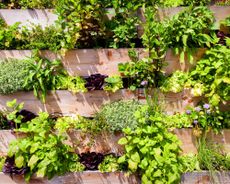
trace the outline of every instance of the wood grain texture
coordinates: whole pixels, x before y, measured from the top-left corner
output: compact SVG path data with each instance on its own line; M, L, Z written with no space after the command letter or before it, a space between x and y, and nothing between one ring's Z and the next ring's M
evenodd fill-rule
M129 49L77 49L71 50L66 52L65 56L61 56L50 51L41 51L40 53L41 57L47 58L51 60L56 59L60 59L62 62L64 67L70 75L74 75L87 76L93 74L99 73L107 75L119 75L118 68L118 64L131 61L128 55ZM0 50L0 60L11 59L24 59L32 56L31 50ZM140 59L146 56L148 54L142 49L137 48L136 50L138 53Z
M62 56L46 50L40 52L41 57L49 58L50 60L59 59L62 61L64 67L70 75L74 75L87 76L93 74L99 73L109 75L119 75L118 68L118 64L128 62L130 61L128 54L129 49L77 49L68 51L65 56ZM166 65L163 69L167 75L177 70L188 71L195 65L195 62L202 58L206 50L201 48L195 52L194 56L194 60L193 64L189 63L187 56L184 63L180 63L179 56L174 54L170 48L166 53L165 60ZM11 59L25 59L32 56L30 55L32 54L30 50L0 50L0 60ZM141 59L148 56L148 53L143 50L145 49L137 48L135 49L139 56L139 59Z
M33 177L29 183L30 184L140 184L140 182L137 176L133 175L127 176L125 176L125 174L121 172L107 173L101 173L97 171L87 171L83 172L69 173L63 176L57 176L50 180L41 178ZM0 173L0 183L3 184L27 184L22 176L18 176L14 175L11 177L2 173Z
M136 97L135 93L128 90L120 90L114 93L107 92L102 90L97 90L89 92L83 93L72 94L71 92L64 90L58 90L55 92L49 92L45 104L41 103L35 96L34 98L33 92L19 92L14 94L8 95L0 95L0 109L4 109L7 101L10 101L17 98L18 103L24 102L24 108L33 112L36 113L43 111L47 112L51 114L56 114L69 115L78 114L84 116L91 116L100 109L102 105L111 102L121 100L135 99Z
M203 171L199 172L191 172L183 174L181 180L181 184L210 184L214 183L211 176L211 173L207 171ZM230 182L230 172L224 171L220 172L216 172L214 175L215 181L215 183L222 184L229 184Z
M95 136L92 136L88 134L85 134L77 130L73 130L68 133L68 138L65 143L69 145L74 148L76 153L83 153L88 151L93 152L99 152L105 154L114 153L120 155L124 153L124 147L117 144L118 140L124 135L122 133L118 133L114 134L109 132L100 134ZM196 144L196 138L193 134L193 129L176 129L172 131L181 141L182 154L197 153ZM230 129L224 129L221 133L217 135L212 132L208 134L208 139L213 141L219 144L223 144L225 153L230 153ZM10 141L15 140L16 137L25 136L18 134L14 134L9 130L0 130L0 155L6 155L9 145Z

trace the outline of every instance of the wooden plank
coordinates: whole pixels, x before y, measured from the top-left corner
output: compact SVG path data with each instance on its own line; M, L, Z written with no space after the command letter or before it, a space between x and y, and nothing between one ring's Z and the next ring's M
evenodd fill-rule
M64 56L59 55L47 50L40 52L41 57L45 57L51 60L58 59L62 60L63 65L70 75L74 75L87 76L92 74L99 73L109 75L119 75L118 68L118 64L128 62L130 61L128 54L129 49L125 48L126 49L77 49L68 51ZM175 55L171 49L168 50L165 57L166 66L163 69L167 75L177 70L181 70L186 72L190 70L195 64L198 60L202 58L206 50L200 47L194 55L194 63L192 64L189 62L187 56L184 63L180 63L178 55ZM32 53L30 50L0 50L0 60L11 59L24 59L30 57ZM145 49L137 48L135 49L141 59L148 56L148 53L143 50Z
M15 99L17 99L19 103L24 101L24 108L33 112L37 113L41 111L45 111L51 114L60 114L67 115L78 114L84 116L91 116L100 109L103 104L124 99L136 99L135 92L123 89L125 90L120 90L115 93L112 93L101 90L89 91L91 92L72 94L71 92L64 90L58 90L55 92L50 92L47 97L45 104L42 104L35 96L34 98L33 92L19 92L14 94L8 95L0 95L0 109L4 109L6 102Z
M122 133L118 133L114 134L108 132L100 134L94 137L87 134L83 134L83 133L77 130L73 130L68 133L68 139L65 143L74 148L77 153L92 152L99 152L104 154L113 153L120 155L124 154L124 147L117 144L118 140L124 135ZM178 139L181 140L181 144L182 154L197 153L196 142L196 138L193 134L193 130L184 128L182 129L174 129L172 132L177 135ZM226 153L230 153L230 129L224 129L221 133L217 135L212 132L208 134L208 139L213 141L219 144L223 144L224 150ZM19 137L23 135L18 135L12 134L10 130L0 130L0 155L7 155L7 152L10 141L15 140L17 135Z
M167 92L169 93L163 93L159 90L158 90L157 94L155 90L150 91L149 96L150 97L153 95L158 96L159 103L167 114L173 114L177 112L183 112L185 111L187 107L195 107L201 99L201 97L195 97L191 94L191 90L190 89L186 89L179 93ZM138 98L140 102L145 103L146 103L146 98L143 89L139 89L138 92Z
M118 68L117 64L131 61L128 55L129 49L76 49L69 51L63 56L56 54L50 51L41 51L41 56L47 58L51 60L56 59L61 59L64 67L70 75L74 75L87 76L92 74L99 73L107 75L119 75ZM31 56L31 50L0 50L0 60L9 59L24 59ZM139 59L144 57L148 54L142 49L138 49L136 49L139 55Z
M207 171L200 171L198 172L189 172L182 175L181 180L181 184L210 184L214 183L223 184L229 184L230 182L230 172L226 171L217 172L214 174L215 182L213 182L211 175L211 173Z
M38 10L26 9L27 10L19 9L0 9L0 17L5 20L5 21L8 25L12 25L16 23L17 22L21 22L22 27L23 26L27 26L31 24L31 23L35 24L39 24L43 27L45 27L54 24L54 23L58 18L59 17L55 14L54 14L52 10L46 9L42 10Z
M56 176L52 179L51 180L40 178L34 177L30 180L29 184L140 184L140 181L138 177L134 175L126 176L125 173L121 172L105 173L101 173L98 171L85 171L83 172L69 173L63 176ZM2 184L27 184L22 176L19 176L13 175L11 179L11 177L2 173L0 173L0 180Z

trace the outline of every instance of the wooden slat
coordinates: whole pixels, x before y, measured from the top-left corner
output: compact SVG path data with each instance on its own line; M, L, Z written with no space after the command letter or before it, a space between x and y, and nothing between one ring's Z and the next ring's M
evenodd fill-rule
M119 75L118 68L118 64L128 62L130 61L128 54L129 49L74 49L76 50L71 50L67 52L65 56L58 55L50 51L41 51L40 53L42 57L45 57L51 60L58 59L62 60L63 65L70 75L74 75L87 76L92 74L99 73L109 75ZM171 49L168 50L165 57L165 61L166 65L163 69L166 73L166 74L170 74L176 70L189 71L194 65L205 53L206 49L199 48L194 55L194 60L193 64L189 63L187 56L184 63L180 63L178 55L175 55ZM11 59L24 59L30 57L32 53L30 50L0 50L0 60ZM148 53L143 50L145 49L136 48L138 49L134 49L138 52L140 60L141 59L148 56Z
M7 9L0 9L0 17L3 18L8 25L12 25L16 23L17 22L21 22L21 25L26 26L30 25L31 23L35 24L39 24L43 26L44 27L54 24L54 23L58 18L58 16L53 13L52 10L45 9L43 10L33 10L29 9L25 10L21 9L15 9L11 10Z
M130 61L128 54L129 49L78 49L74 50L70 50L63 56L56 54L50 51L41 51L41 56L47 58L51 60L56 59L61 59L64 67L70 75L74 75L87 76L91 74L99 73L109 75L119 75L118 68L117 64ZM31 56L31 50L0 50L0 60L9 59L24 59ZM148 54L142 49L136 49L139 55L139 58L142 58Z
M65 115L78 114L84 116L92 116L95 112L99 110L103 104L124 99L136 99L135 93L128 90L120 90L115 93L112 93L101 90L91 91L92 92L72 94L71 92L64 90L58 90L55 92L50 92L47 97L45 104L42 104L35 96L34 98L33 92L19 92L14 94L8 95L0 95L0 109L4 109L7 101L12 101L10 100L16 99L20 102L25 102L24 108L33 112L37 113L41 111L45 111L51 113L51 114L56 113Z
M50 180L46 179L38 178L34 177L30 180L29 184L140 184L138 177L134 175L126 176L125 173L120 172L106 173L101 173L97 171L85 171L83 172L69 173L63 176L57 176ZM22 176L18 176L14 175L11 177L2 173L0 173L0 182L3 184L27 184Z
M84 134L77 130L72 130L68 135L68 139L66 143L74 148L77 153L82 153L90 151L91 152L99 152L105 154L114 153L120 155L125 152L123 146L117 144L118 140L124 135L122 133L118 133L114 134L108 132L100 134L94 137ZM181 142L182 154L197 153L196 142L196 138L193 134L193 129L176 129L171 132L175 133ZM225 152L228 153L230 152L230 129L224 129L221 134L216 135L212 132L208 134L208 139L213 141L216 143L223 144ZM14 140L22 135L18 134L12 134L10 130L0 130L0 155L6 155L9 145L10 141Z
M215 174L207 171L200 171L198 172L191 172L183 174L181 180L181 184L210 184L214 183L223 184L229 184L230 182L230 172L227 171L215 172ZM213 178L212 177L214 174L215 182L213 182Z

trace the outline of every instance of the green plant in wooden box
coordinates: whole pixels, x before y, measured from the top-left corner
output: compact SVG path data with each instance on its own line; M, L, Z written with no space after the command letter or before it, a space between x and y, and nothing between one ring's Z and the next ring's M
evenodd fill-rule
M114 103L104 105L101 110L97 113L95 118L100 122L105 122L102 124L107 124L108 128L108 130L113 131L120 131L124 128L129 127L132 129L134 129L137 127L138 123L135 119L134 113L141 107L141 104L139 102L130 100L132 101L124 101L112 102Z
M18 91L22 91L24 89L23 85L27 75L29 74L27 73L23 73L23 70L27 70L29 68L29 64L25 61L21 60L6 60L4 61L0 61L0 94L8 94L13 93Z
M168 23L167 30L166 28L167 34L171 36L168 39L168 47L173 49L175 53L180 55L180 62L184 62L186 54L187 54L189 61L192 62L193 60L193 54L196 48L205 47L211 47L211 45L217 43L218 41L217 37L211 29L213 25L214 21L214 17L212 12L206 7L200 6L202 7L190 7L179 13L172 18Z
M11 142L9 148L8 153L8 157L14 159L15 166L19 169L27 168L26 170L25 177L26 181L29 181L32 175L36 173L37 177L46 177L51 178L55 175L62 175L67 172L84 171L84 166L79 163L77 154L74 153L70 146L63 143L66 138L63 134L57 134L58 130L55 127L55 121L48 116L50 115L42 111L38 116L32 120L27 122L20 125L20 128L14 130L17 132L20 132L25 134L24 138L19 138ZM7 168L5 171L8 172Z
M190 78L188 86L192 87L192 91L193 95L198 96L204 95L204 96L208 97L209 101L213 106L217 105L221 102L224 103L230 99L230 64L229 66L230 58L230 51L229 47L218 45L207 51L205 56L198 62L194 70L190 72L189 78Z
M176 136L168 132L167 128L164 125L163 120L160 115L159 117L157 112L152 112L148 117L142 116L142 113L137 113L137 118L140 124L134 131L129 128L123 130L125 137L121 138L118 143L124 145L125 145L125 154L118 159L118 162L127 166L128 170L131 172L139 172L142 176L142 180L141 178L143 184L162 183L178 183L180 180L180 174L182 173L183 167L181 159L179 157L180 152L179 141ZM143 110L146 112L146 109Z

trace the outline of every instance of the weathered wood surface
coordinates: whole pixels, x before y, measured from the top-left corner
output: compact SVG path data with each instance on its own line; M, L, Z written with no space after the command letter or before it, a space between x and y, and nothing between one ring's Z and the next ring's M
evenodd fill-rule
M131 61L128 55L129 49L77 49L66 52L65 56L58 55L50 51L41 51L41 56L47 58L51 60L56 59L60 59L62 62L64 67L70 75L74 75L87 76L91 74L99 73L109 75L119 75L118 68L118 64ZM30 57L32 53L30 50L0 50L0 60L9 59L24 59ZM137 49L135 50L139 53L139 58L142 58L148 54L142 49Z
M64 67L70 75L74 75L87 76L92 74L99 73L109 75L119 75L118 68L118 64L128 62L130 61L128 54L129 49L76 49L74 50L67 51L65 56L61 56L50 51L41 51L40 53L41 57L45 57L51 60L56 59L60 59L62 62ZM170 48L166 53L165 60L166 66L163 68L166 74L170 74L176 70L189 71L199 59L201 59L205 52L205 49L199 48L194 54L194 60L192 65L185 57L185 62L181 63L179 60L179 56L174 54ZM29 50L0 50L0 60L11 59L25 59L31 56L32 52ZM143 50L145 49L137 48L135 49L139 55L139 59L141 59L148 56L148 53Z
M214 181L213 178L211 176L210 172L206 171L201 171L197 172L191 172L183 174L181 180L181 184L211 184L215 183L220 184L229 184L230 182L230 172L225 171L220 172L216 172L214 175Z
M63 176L57 176L50 180L46 179L39 178L33 177L29 183L30 184L139 184L140 182L137 176L133 175L127 176L125 176L125 174L121 172L107 173L101 173L97 171L84 171L86 172L82 172L70 173ZM0 183L3 184L27 184L22 176L18 176L14 175L11 177L2 173L0 173Z
M72 130L68 135L68 140L65 142L75 149L76 153L93 152L99 152L105 154L114 153L120 156L124 151L124 147L117 144L118 140L124 135L121 133L114 134L110 133L104 133L94 136L88 134L84 134L77 130ZM181 141L182 154L197 153L196 144L196 138L193 134L193 129L176 129L172 131L178 136ZM230 129L226 129L222 131L222 133L217 135L213 133L208 134L208 139L213 141L219 144L223 144L225 153L230 153ZM0 155L6 155L9 145L10 141L14 140L21 135L12 134L10 130L0 130Z
M88 117L92 117L101 108L103 104L120 100L127 100L134 99L138 100L143 103L146 103L145 95L142 89L137 90L133 92L127 89L123 89L116 92L117 93L108 92L101 90L97 90L84 93L80 93L74 94L69 91L65 90L58 90L55 92L49 92L46 99L46 103L44 104L34 96L32 91L28 92L18 92L13 94L7 95L0 95L0 110L4 110L6 106L7 101L10 101L16 98L18 102L24 102L24 108L35 113L42 111L47 112L51 114L55 114L70 115L77 114ZM180 93L171 93L159 94L159 102L162 106L165 112L172 114L176 112L184 112L187 107L195 107L201 98L193 97L188 89Z
M91 116L100 109L103 104L115 101L122 100L135 99L136 97L135 92L131 92L130 90L124 90L120 90L114 93L101 90L97 90L84 93L78 93L74 94L68 91L64 90L58 90L55 92L49 92L46 99L46 103L44 104L33 95L33 92L19 92L14 94L8 95L0 95L0 110L5 110L6 102L15 99L19 102L24 102L24 108L33 112L36 113L43 111L47 112L51 114L58 114L69 115L78 114L84 116Z

